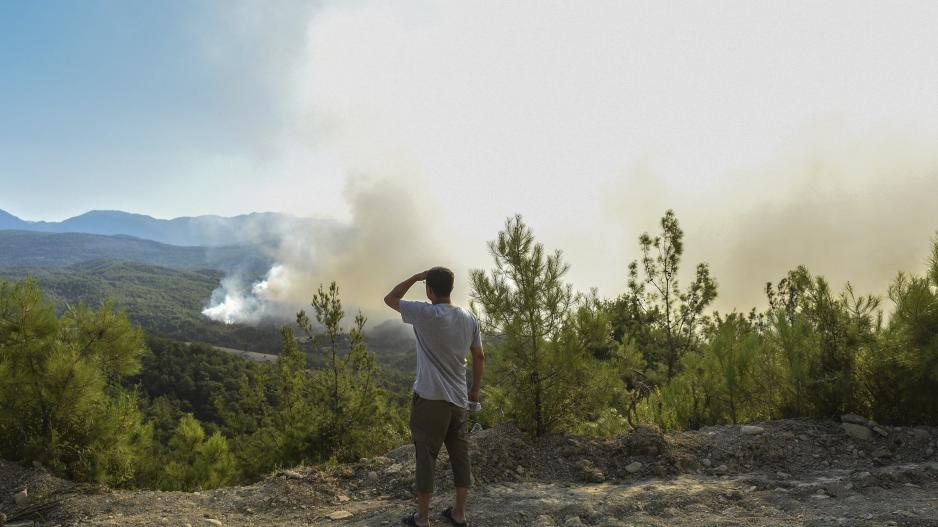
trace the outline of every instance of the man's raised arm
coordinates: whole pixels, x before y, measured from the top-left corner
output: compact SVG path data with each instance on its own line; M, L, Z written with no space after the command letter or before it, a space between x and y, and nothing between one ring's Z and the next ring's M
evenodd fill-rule
M415 282L425 280L427 276L427 271L426 271L413 275L413 276L403 281L396 286L383 298L386 305L399 312L400 310L400 301Z

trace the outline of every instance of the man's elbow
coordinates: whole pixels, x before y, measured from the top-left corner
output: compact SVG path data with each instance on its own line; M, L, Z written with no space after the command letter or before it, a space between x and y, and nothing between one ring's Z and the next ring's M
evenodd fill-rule
M396 298L389 294L384 297L384 303L389 307L395 310L395 311L399 311L400 307L400 299Z

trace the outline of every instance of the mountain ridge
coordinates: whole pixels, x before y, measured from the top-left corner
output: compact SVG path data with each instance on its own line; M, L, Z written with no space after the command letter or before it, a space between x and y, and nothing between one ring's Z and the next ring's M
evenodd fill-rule
M254 212L228 217L216 215L185 216L168 219L159 219L148 215L117 210L91 210L58 222L24 220L5 210L0 209L0 230L22 230L38 232L73 233L108 235L126 235L178 246L203 246L214 247L230 245L261 244L276 243L284 233L297 228L311 228L333 224L331 220L304 218L277 212Z

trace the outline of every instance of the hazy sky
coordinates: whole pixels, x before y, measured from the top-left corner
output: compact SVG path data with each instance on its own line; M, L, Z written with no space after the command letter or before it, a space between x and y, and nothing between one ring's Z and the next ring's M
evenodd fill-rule
M687 233L687 266L709 260L722 287L721 308L746 308L762 298L762 286L802 262L840 286L846 279L879 293L898 269L920 270L938 220L938 2L743 1L735 2L248 2L226 1L0 2L0 207L26 219L60 219L91 209L119 209L166 217L211 213L227 215L265 210L357 221L365 214L413 216L420 222L390 222L406 229L373 254L359 251L355 258L381 258L380 251L412 251L433 246L456 271L489 264L484 241L494 237L506 216L521 212L549 249L564 248L575 284L611 296L623 290L626 263L635 257L638 234L653 228L666 208L674 208ZM391 265L379 277L402 272ZM365 198L369 188L387 191Z

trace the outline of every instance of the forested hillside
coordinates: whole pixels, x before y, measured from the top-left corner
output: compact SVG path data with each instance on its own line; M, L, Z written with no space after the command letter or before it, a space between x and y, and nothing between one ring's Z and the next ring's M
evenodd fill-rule
M113 300L119 309L126 311L129 319L152 333L182 341L204 342L233 348L266 353L278 353L281 347L278 326L256 327L240 325L228 325L205 318L201 312L223 274L214 270L183 270L118 260L100 260L80 263L58 268L0 268L0 278L15 280L31 277L37 281L50 300L62 311L67 306L82 302L97 309L108 299Z
M169 245L150 240L123 235L104 236L95 234L34 232L23 230L0 230L0 267L62 267L91 260L116 259L180 269L196 269L240 270L249 273L260 273L269 268L270 260L264 256L261 248L254 246L231 246L213 247Z
M344 314L335 284L312 298L312 319L301 312L294 327L281 330L282 353L276 363L251 363L202 345L188 345L157 338L145 339L143 332L109 301L96 309L79 304L58 312L33 279L15 283L0 282L0 435L0 457L34 460L74 480L180 489L212 487L255 479L278 466L335 459L350 460L379 453L404 441L404 390L392 394L363 337L364 320L360 315L350 329L339 324Z

